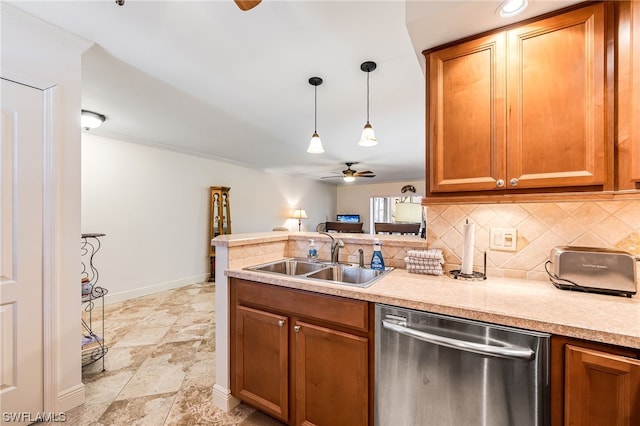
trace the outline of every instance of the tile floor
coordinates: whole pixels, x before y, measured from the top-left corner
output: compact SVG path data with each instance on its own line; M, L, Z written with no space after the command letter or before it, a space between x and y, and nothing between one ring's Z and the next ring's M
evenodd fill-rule
M210 425L279 426L281 423L243 404L226 414L211 404L212 387L215 382L215 349L214 284L205 282L105 306L105 336L109 350L105 358L105 372L100 361L83 368L83 377L86 393L86 403L67 412L67 423L76 426L128 425L145 426L172 425ZM99 318L99 310L95 310L93 319Z

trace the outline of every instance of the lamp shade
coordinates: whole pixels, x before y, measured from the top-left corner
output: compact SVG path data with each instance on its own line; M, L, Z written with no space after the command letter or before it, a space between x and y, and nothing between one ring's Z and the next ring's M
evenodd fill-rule
M368 147L377 145L377 140L374 133L371 123L367 122L364 127L361 137L358 144L361 146Z
M300 232L301 228L302 219L304 219L308 218L308 217L305 210L301 209L295 209L292 215L292 218L297 219L298 219L298 229Z
M304 219L308 218L308 217L305 210L301 209L295 209L293 213L292 218L299 219Z
M317 132L314 132L310 141L307 151L309 153L317 154L324 153L324 151L321 140Z
M402 223L418 223L422 221L422 206L417 203L397 203L395 206L395 222Z
M344 176L343 179L343 181L348 183L350 182L354 182L356 180L355 176Z

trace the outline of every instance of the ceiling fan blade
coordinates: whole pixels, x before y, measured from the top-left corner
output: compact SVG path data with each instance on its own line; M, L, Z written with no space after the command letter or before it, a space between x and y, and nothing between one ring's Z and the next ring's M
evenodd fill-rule
M361 172L357 172L356 171L355 176L361 176L370 174L374 174L373 173L372 171L359 171Z
M322 179L338 178L340 178L344 177L341 175L338 175L334 176L326 176L320 178Z
M357 177L372 178L376 176L375 174L372 174L368 175L357 175Z
M234 0L234 1L239 8L244 11L247 11L253 8L258 5L261 1L262 0Z

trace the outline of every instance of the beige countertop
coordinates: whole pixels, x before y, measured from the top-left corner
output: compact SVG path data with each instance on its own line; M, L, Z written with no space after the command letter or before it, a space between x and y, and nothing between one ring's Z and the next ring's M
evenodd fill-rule
M233 247L280 241L297 240L307 241L310 239L314 239L318 241L329 241L330 237L323 233L313 232L292 232L281 231L277 232L263 232L219 235L210 241L213 246L228 247ZM360 233L330 233L333 237L341 240L345 243L366 244L372 244L374 240L378 240L386 246L398 246L412 248L426 248L426 240L418 236L408 235L375 235Z
M233 277L282 286L432 312L544 332L640 349L640 299L638 295L633 298L558 290L548 281L535 281L506 278L489 278L484 281L459 281L451 278L412 274L402 269L394 270L368 288L363 288L312 281L307 279L263 273L241 269L230 269L225 272L229 277Z

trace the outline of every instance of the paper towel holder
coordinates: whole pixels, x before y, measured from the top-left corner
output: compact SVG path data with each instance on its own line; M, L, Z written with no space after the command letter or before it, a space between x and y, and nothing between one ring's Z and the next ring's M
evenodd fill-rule
M484 272L474 271L470 274L461 273L461 269L455 270L451 270L449 273L452 278L455 279L474 281L479 281L486 280L487 277L486 272L487 258L487 254L485 250L484 254L484 258L483 271Z

